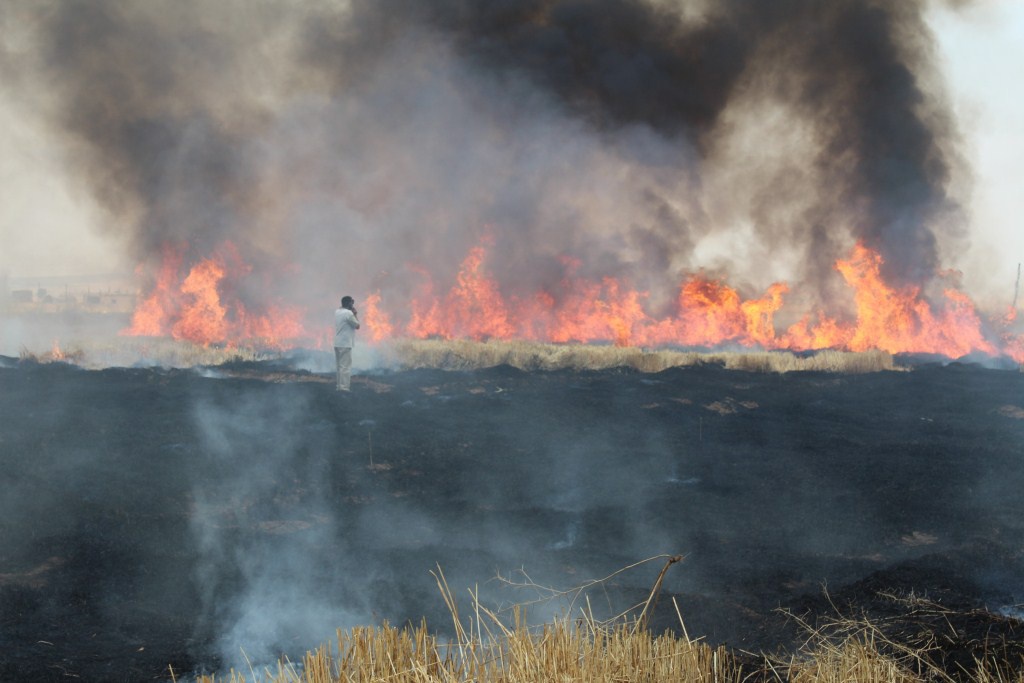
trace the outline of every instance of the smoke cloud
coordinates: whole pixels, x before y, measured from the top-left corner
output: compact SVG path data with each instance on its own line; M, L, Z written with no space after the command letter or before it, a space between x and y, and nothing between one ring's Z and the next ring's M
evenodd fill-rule
M650 491L663 489L674 457L669 437L652 420L637 437L582 424L567 427L556 416L565 399L554 395L537 398L537 416L519 415L534 426L525 430L516 418L488 429L489 451L503 455L486 459L467 444L472 428L436 430L430 422L470 410L466 396L420 393L361 419L327 399L327 386L218 382L195 382L190 421L197 441L175 448L203 454L188 468L190 574L198 602L194 638L197 643L215 642L222 668L247 668L245 657L259 664L321 640L336 629L427 618L432 628L445 632L450 621L429 571L439 566L454 589L475 586L486 605L535 598L532 591L511 588L493 577L513 575L529 557L529 572L545 586L560 564L571 561L581 575L604 576L638 559L677 549L678 536L650 520L645 508ZM563 603L552 601L531 610L531 618L544 618L565 609ZM419 434L414 451L402 450L396 434L410 429ZM519 403L498 398L493 410L520 411ZM605 408L613 412L633 398L614 398Z
M153 273L166 245L187 249L193 261L230 241L253 268L238 294L257 303L278 296L316 311L342 291L378 291L398 310L429 273L438 287L449 287L468 249L485 242L496 256L488 266L507 295L557 286L569 257L583 277L619 276L650 292L652 308L667 305L686 271L728 271L741 287L762 288L779 277L807 283L811 299L830 299L838 288L832 265L857 239L883 254L890 281L925 283L934 276L942 249L964 235L955 179L967 177L957 153L958 134L933 64L934 41L923 19L924 2L888 4L869 0L693 3L634 0L505 2L354 0L346 3L180 2L173 7L115 3L10 3L4 11L7 32L16 32L18 65L32 75L12 80L67 143L73 173L115 220L110 222L134 260Z

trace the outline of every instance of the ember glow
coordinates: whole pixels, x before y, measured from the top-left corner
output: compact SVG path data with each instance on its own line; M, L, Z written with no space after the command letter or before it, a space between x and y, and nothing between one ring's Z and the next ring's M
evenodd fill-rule
M681 282L672 312L658 318L645 308L649 295L612 276L596 281L575 276L579 263L563 258L565 273L555 292L540 289L527 296L505 296L486 266L491 253L486 243L472 248L462 262L452 286L442 293L426 269L408 266L420 281L416 291L403 301L384 301L380 292L373 292L362 302L363 337L374 344L398 337L484 340L522 340L559 343L612 343L618 346L715 348L725 346L798 351L829 349L860 351L877 349L893 353L925 353L957 358L973 353L1010 357L1024 363L1024 338L1007 332L1015 319L1014 310L987 323L968 296L952 285L944 287L940 301L929 301L918 286L892 287L882 278L883 257L863 244L857 244L848 258L836 261L835 268L850 289L853 313L844 317L824 311L806 312L784 330L776 330L775 315L783 309L790 286L783 282L774 283L758 298L744 299L737 289L722 281L692 273ZM314 321L326 316L279 303L251 313L239 298L225 295L250 273L233 246L227 243L216 255L199 261L183 274L181 249L167 247L152 290L137 309L126 335L168 336L201 344L253 344L273 348L322 347L330 332Z

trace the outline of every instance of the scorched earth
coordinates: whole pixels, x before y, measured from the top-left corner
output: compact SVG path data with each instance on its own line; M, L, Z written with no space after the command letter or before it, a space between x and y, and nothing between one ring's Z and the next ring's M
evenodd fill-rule
M698 365L649 375L627 370L525 372L505 366L470 372L419 370L358 375L351 396L335 393L332 376L298 369L300 358L187 370L147 368L93 370L5 359L0 370L0 540L0 680L144 680L238 664L296 654L334 637L335 627L426 620L442 633L451 623L430 571L440 567L458 595L477 585L484 601L500 605L537 598L522 582L568 589L659 553L684 554L663 585L681 607L690 634L750 651L792 647L802 634L777 608L817 615L878 607L879 595L928 595L947 603L973 625L1012 648L1023 639L1013 606L1023 596L1024 373L962 364L919 364L909 371L857 375L748 373ZM654 562L609 581L591 598L594 609L612 614L646 594L661 565ZM678 623L671 602L662 598L653 626L662 630ZM541 603L530 612L539 622L562 606Z

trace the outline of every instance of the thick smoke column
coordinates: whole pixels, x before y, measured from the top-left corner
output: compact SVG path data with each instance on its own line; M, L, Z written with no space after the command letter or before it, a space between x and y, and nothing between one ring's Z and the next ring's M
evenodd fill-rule
M97 3L57 3L40 17L40 57L44 72L58 88L55 119L79 150L80 173L102 203L123 219L120 226L131 233L131 246L136 257L151 258L167 243L189 242L200 252L229 237L246 238L237 231L244 215L239 195L248 178L242 158L258 107L251 101L258 94L237 86L237 81L263 65L247 50L253 28L262 23L253 11L249 29L232 29L234 9L201 8L197 5L166 8L101 1Z
M858 214L849 226L855 236L888 258L891 275L917 283L928 279L938 266L934 227L953 208L947 199L950 160L940 144L955 133L942 108L937 112L923 81L929 74L931 40L917 4L852 1L826 3L798 0L780 3L736 2L714 4L689 22L674 5L625 0L480 4L460 2L418 3L401 1L356 3L365 14L399 17L421 14L425 22L455 36L458 47L496 69L523 72L556 95L573 114L605 130L640 125L672 138L686 138L706 157L711 155L723 116L739 85L769 89L768 96L787 101L813 124L819 148L814 160L820 168L813 201L820 223L835 226L853 206ZM678 244L672 234L662 244Z
M555 292L569 257L582 277L625 277L650 293L653 308L669 304L683 273L705 268L743 272L747 285L760 288L780 277L806 281L825 299L837 279L831 265L858 239L884 256L890 281L924 283L935 273L941 244L957 232L959 216L953 193L956 133L930 67L932 39L922 17L924 3L789 0L782 2L673 3L637 0L503 2L355 0L346 4L217 3L181 2L168 7L117 3L16 3L5 11L31 34L23 63L52 91L48 112L73 148L82 180L116 217L136 260L155 265L166 245L186 245L193 260L230 241L254 267L238 295L257 303L275 295L317 311L342 289L381 290L386 300L406 301L421 284L424 270L446 287L470 247L493 239L496 280L512 296L537 285Z

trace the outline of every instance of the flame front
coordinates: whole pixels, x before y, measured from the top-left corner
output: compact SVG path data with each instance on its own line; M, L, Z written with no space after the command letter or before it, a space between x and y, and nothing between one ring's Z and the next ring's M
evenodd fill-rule
M181 275L184 247L164 247L162 260L153 289L136 309L129 327L121 333L132 336L166 336L202 345L219 344L230 346L249 344L265 348L286 348L313 342L302 322L302 313L298 308L274 304L268 305L263 313L253 313L236 297L224 298L223 284L226 279L237 282L252 270L244 263L232 243L224 243L217 253L194 264L182 279Z
M178 274L181 267L183 247L177 248L166 244L162 251L161 264L153 288L149 294L136 308L130 325L122 334L134 336L164 336L169 333L170 318L179 305L180 294L177 288ZM136 272L137 276L143 274L141 265Z
M374 343L397 337L460 339L518 339L547 342L613 343L619 346L666 347L714 347L736 345L754 348L800 350L837 349L856 351L878 349L893 353L928 353L957 358L973 352L1007 356L1024 363L1024 338L1007 332L1017 316L1014 309L999 320L985 323L970 298L954 286L946 287L938 304L927 301L917 286L893 287L882 278L883 257L863 244L857 244L848 259L839 259L834 266L852 292L853 313L845 319L820 311L806 313L780 334L774 320L791 288L784 282L773 283L760 297L745 300L738 291L722 281L695 274L683 279L670 314L654 317L644 308L649 294L611 276L595 281L575 276L579 263L564 258L565 273L556 291L539 290L525 297L506 297L487 269L488 243L472 248L461 264L452 287L440 295L432 278L423 268L409 267L421 280L416 292L398 307L389 308L378 290L363 301L364 336ZM198 262L181 278L182 249L167 248L152 290L139 306L125 334L175 337L198 343L253 343L278 348L312 343L302 321L310 319L294 307L275 304L254 315L238 299L224 300L225 281L236 281L250 271L229 243L213 256Z
M556 294L540 290L530 298L506 300L485 270L486 248L475 247L462 263L455 286L444 296L437 296L428 276L411 304L412 317L404 329L391 323L393 316L381 310L388 332L377 339L399 334L414 337L520 339L553 342L611 342L621 346L661 347L665 346L714 347L728 344L767 349L807 350L836 349L856 351L878 349L893 353L926 353L958 358L975 351L994 356L1002 354L1024 363L1024 344L1020 336L1006 333L1015 313L987 326L968 296L954 287L947 287L938 305L926 301L918 287L893 288L882 279L882 256L862 244L856 244L849 258L838 260L834 266L852 291L854 314L848 322L822 312L804 315L781 334L775 330L775 316L783 307L789 284L773 283L759 298L745 299L727 283L693 274L681 283L674 312L662 318L653 317L643 308L649 294L611 277L596 282L573 277L576 263L565 260L567 273Z

